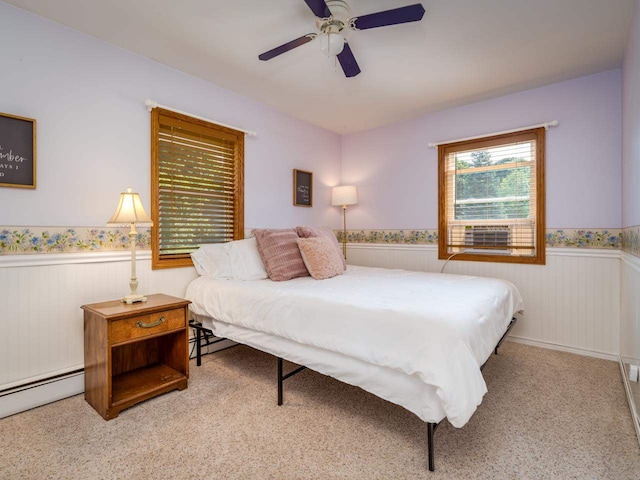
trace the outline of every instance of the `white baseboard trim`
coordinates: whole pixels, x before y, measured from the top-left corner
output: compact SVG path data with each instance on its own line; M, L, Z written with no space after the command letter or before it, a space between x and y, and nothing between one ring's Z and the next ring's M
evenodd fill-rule
M40 375L20 379L20 380L5 384L0 385L0 398L9 391L16 391L31 386L42 383L46 383L59 378L76 373L84 368L84 364L78 364L54 371L49 371Z
M0 418L6 417L72 396L79 394L84 392L84 372L80 371L63 376L33 384L5 391L0 395Z
M640 419L637 413L637 407L630 387L629 380L626 373L622 357L619 357L619 364L621 372L622 379L624 386L627 398L631 416L635 429L637 438L640 445Z
M506 339L514 342L532 346L571 353L596 358L614 361L618 361L619 356L615 354L584 349L551 343L552 342L547 342L509 335Z

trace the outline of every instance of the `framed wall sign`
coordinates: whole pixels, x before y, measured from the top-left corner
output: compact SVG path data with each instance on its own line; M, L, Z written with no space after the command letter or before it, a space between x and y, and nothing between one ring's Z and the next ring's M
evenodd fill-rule
M293 171L293 205L295 206L312 207L313 191L313 173L306 171L295 169Z
M36 120L7 114L0 112L0 187L36 188Z

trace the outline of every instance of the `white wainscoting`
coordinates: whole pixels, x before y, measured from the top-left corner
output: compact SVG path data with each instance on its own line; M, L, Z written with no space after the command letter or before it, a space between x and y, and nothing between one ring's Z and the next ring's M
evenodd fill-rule
M446 265L445 273L467 274L505 279L517 285L524 299L525 311L514 328L510 338L525 343L568 351L617 361L620 347L620 312L621 270L620 251L600 249L558 248L547 248L547 264L542 266L484 262L451 261ZM437 246L424 245L370 244L348 244L348 263L357 265L439 272L445 262L437 259ZM640 287L640 276L635 284L636 292Z
M83 368L83 315L80 305L118 298L127 293L130 268L129 252L104 252L100 253L20 255L0 255L0 391L19 390L20 386L61 375L67 390L47 393L51 385L41 388L43 394L24 403L27 408L82 392L81 384L74 375ZM519 341L611 359L618 359L620 340L620 295L621 264L619 251L575 249L548 249L547 266L534 266L472 262L448 262L445 272L505 278L518 286L525 300L526 312L511 336ZM419 245L350 244L348 248L348 261L353 264L430 271L439 271L443 263L437 259L435 246ZM149 251L138 252L137 266L141 292L184 296L187 284L197 276L193 267L151 271ZM639 314L640 269L634 267L630 272L628 262L639 262L633 257L623 264L629 303L623 306L637 321L632 327L635 337L640 327ZM13 394L0 397L0 415L16 413L15 401L19 398ZM63 374L75 371L72 381ZM633 332L624 330L623 337ZM3 401L9 406L3 411Z
M621 317L620 340L620 354L624 362L636 365L640 365L640 258L624 252L622 252L621 277Z
M79 307L84 304L117 299L128 293L130 270L130 252L116 252L21 255L0 255L0 391L70 372L76 371L83 368L83 312ZM137 272L139 283L139 291L146 294L159 293L183 297L188 283L197 276L194 267L151 271L150 251L138 251Z

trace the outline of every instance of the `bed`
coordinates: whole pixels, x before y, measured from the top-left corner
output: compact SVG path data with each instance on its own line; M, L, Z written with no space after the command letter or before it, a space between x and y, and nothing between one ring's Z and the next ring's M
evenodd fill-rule
M279 359L279 403L282 403L282 381L289 376L282 373L282 358L358 387L403 407L415 414L428 425L429 470L433 470L433 432L444 418L459 429L468 422L487 391L481 369L516 320L514 315L523 309L522 299L516 287L504 280L467 276L350 266L343 275L320 281L305 276L284 282L265 280L246 281L219 279L202 276L190 283L186 293L196 320L216 336L233 340L272 354Z

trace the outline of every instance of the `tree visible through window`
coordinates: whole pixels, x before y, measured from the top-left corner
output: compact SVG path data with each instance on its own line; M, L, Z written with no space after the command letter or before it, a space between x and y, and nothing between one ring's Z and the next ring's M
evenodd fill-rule
M439 258L448 258L454 255L458 259L485 261L504 261L544 264L544 128L533 130L443 145L439 145L439 200Z

